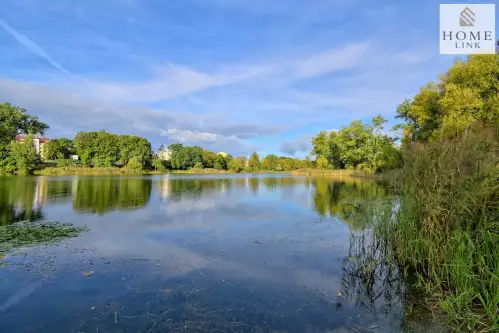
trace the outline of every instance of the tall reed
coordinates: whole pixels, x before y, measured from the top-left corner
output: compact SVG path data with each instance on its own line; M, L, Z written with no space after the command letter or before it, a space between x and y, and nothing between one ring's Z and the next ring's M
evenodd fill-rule
M415 271L421 286L429 293L436 296L441 308L447 313L459 330L484 331L499 331L499 136L496 129L470 128L461 137L451 140L422 145L418 144L407 149L403 169L400 174L400 205L397 211L395 222L390 229L390 236L393 241L395 254L400 264Z

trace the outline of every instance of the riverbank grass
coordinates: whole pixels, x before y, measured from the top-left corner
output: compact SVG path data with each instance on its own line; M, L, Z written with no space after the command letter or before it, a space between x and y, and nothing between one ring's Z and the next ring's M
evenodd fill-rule
M370 174L366 172L357 170L332 170L310 169L298 169L290 172L294 176L314 176L337 177L355 177L376 178L380 178L383 176L380 174Z
M386 234L393 242L395 255L400 265L406 269L414 271L418 279L418 286L431 295L435 295L436 301L447 314L458 330L483 331L499 331L499 142L497 133L493 130L476 129L469 131L460 138L426 145L416 145L410 148L405 157L405 165L400 175L401 199L395 222L388 228Z

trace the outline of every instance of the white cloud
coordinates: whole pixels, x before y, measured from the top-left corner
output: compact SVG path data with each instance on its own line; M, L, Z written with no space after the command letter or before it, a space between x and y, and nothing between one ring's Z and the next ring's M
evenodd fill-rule
M368 42L359 42L345 45L341 48L330 49L311 56L301 61L291 63L290 70L296 71L296 78L306 78L319 76L336 71L354 68L359 66L363 57L366 57L370 46Z
M69 74L70 72L60 64L56 61L52 59L50 55L39 45L35 42L30 39L26 36L20 33L4 21L0 19L0 25L5 31L11 35L22 45L29 49L33 53L44 59L48 62L54 67L63 72Z
M362 59L366 56L370 46L368 42L352 43L289 60L275 60L265 64L235 65L226 65L215 73L209 73L185 66L174 64L169 64L165 66L156 66L152 77L146 80L133 82L121 81L106 81L78 78L68 82L66 78L60 82L61 86L71 86L73 91L77 91L80 95L90 98L123 103L151 103L163 101L183 96L188 96L213 88L244 83L251 87L258 86L286 86L297 81L325 75L333 72L357 67L362 63Z
M220 139L222 136L218 134L214 133L186 130L173 129L169 129L161 132L160 136L167 136L170 140L175 141L182 143L213 143ZM230 137L230 139L237 139L234 137Z
M188 95L196 92L223 85L236 82L242 77L234 74L219 74L213 75L201 72L185 66L171 64L158 70L156 74L152 79L141 82L89 82L83 83L83 93L91 97L112 101L129 102L155 102L164 100L179 96Z

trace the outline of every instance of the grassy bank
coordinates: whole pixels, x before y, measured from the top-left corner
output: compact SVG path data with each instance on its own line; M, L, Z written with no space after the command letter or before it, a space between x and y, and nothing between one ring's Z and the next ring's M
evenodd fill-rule
M352 170L331 170L309 169L299 169L291 171L291 174L295 176L316 176L339 177L356 177L377 178L381 178L383 175L375 174L370 174L366 172L362 171Z
M57 176L74 175L130 175L145 174L154 173L154 171L140 170L136 170L124 168L108 167L110 168L97 168L75 167L50 167L38 170L33 173L36 175ZM160 173L166 173L164 172L157 172Z
M235 172L226 170L222 170L211 168L193 168L186 170L167 170L163 171L141 170L136 170L124 168L115 168L117 167L104 168L69 167L48 167L33 171L35 175L56 176L83 175L126 175L149 174L169 174L167 173L176 174L223 174L246 173L283 173L283 171L264 170L248 171Z
M172 170L171 173L174 174L219 174L234 173L229 171L210 168L190 168L192 169L184 170Z
M395 222L384 228L385 236L393 242L393 250L399 264L407 270L414 271L418 279L417 285L445 312L459 331L499 331L499 143L497 131L478 129L469 131L460 138L427 145L416 145L410 148L405 157L405 166L399 175L400 203Z
M234 174L239 173L243 174L248 173L289 173L286 171L262 170L243 170L239 172L232 171L228 170L222 170L210 168L191 168L193 169L185 170L172 170L171 173L174 174Z

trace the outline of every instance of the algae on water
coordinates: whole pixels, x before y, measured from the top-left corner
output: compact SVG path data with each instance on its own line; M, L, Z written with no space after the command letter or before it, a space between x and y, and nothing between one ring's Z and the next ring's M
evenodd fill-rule
M36 224L25 222L4 226L0 226L0 254L8 252L13 249L24 246L31 246L46 243L55 242L67 238L74 237L83 232L88 230L84 227L76 227L71 224L65 224L57 222L52 222L40 224L36 223Z

